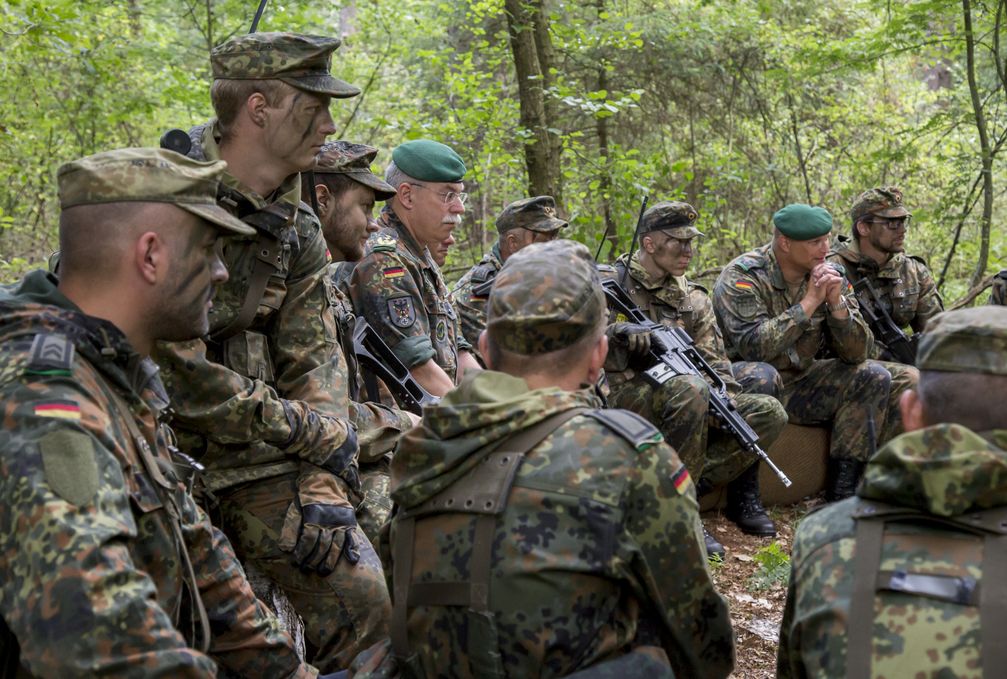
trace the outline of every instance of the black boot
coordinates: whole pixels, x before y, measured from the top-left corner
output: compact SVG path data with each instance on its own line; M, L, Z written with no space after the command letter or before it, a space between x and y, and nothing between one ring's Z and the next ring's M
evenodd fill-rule
M704 526L703 531L704 540L707 557L708 558L718 557L721 561L725 558L726 554L725 548L710 534Z
M854 495L864 469L865 463L852 458L830 459L831 480L826 492L826 499L829 503L845 499Z
M758 474L759 470L759 463L754 463L727 486L727 503L725 511L727 518L734 522L743 533L751 535L775 537L777 533L775 524L768 516L761 502L760 498Z

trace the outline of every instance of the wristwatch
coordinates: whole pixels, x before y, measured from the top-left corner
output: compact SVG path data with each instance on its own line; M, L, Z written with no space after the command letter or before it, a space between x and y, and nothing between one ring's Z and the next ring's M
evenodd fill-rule
M841 297L840 303L836 305L827 304L828 309L830 313L835 311L848 310L849 306L845 298Z

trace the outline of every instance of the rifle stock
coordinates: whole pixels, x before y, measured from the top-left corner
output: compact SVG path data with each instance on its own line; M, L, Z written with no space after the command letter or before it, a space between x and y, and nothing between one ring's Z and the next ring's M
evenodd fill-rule
M699 375L707 379L710 384L710 410L720 425L736 439L743 449L753 454L765 462L786 488L793 483L758 444L758 435L740 414L728 395L725 382L706 361L695 347L694 342L686 331L678 327L670 328L653 321L643 313L617 281L609 279L601 282L610 308L635 323L648 327L652 333L664 346L663 352L652 347L650 353L656 363L643 373L654 385L661 385L677 375Z
M440 400L428 392L412 377L408 369L395 355L384 341L377 334L364 318L357 316L353 334L353 345L354 351L361 366L369 370L384 381L401 407L420 416L423 406L435 404Z
M862 278L854 284L854 290L861 301L861 310L873 334L878 341L883 344L888 354L898 362L909 365L914 365L916 357L916 346L915 335L911 340L892 319L881 302L876 290L866 278Z

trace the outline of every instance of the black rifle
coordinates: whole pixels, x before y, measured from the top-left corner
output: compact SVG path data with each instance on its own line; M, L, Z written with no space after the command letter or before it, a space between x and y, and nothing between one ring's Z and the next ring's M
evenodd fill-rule
M423 406L436 404L439 399L428 392L414 379L408 369L395 355L388 346L367 322L364 318L358 316L353 334L353 348L360 365L382 379L401 407L420 416Z
M867 278L861 278L854 285L854 289L861 304L861 310L876 340L884 345L883 358L889 358L903 364L914 365L916 359L917 335L909 338L893 320L882 303L877 292Z
M655 348L657 343L652 343L650 353L655 362L653 366L643 372L647 379L655 385L663 384L675 376L698 375L705 378L710 384L710 410L722 428L728 432L740 443L742 448L764 461L785 487L791 486L792 482L758 445L758 435L738 412L737 408L728 395L725 382L706 361L695 347L693 340L686 331L678 327L668 327L653 321L643 313L628 294L616 280L609 279L602 282L610 310L625 317L631 322L648 327L652 335L663 345L663 350Z
M642 201L637 222L634 228L634 233L630 243L629 256L631 258L636 248L640 228L647 206L649 198L649 194L645 194ZM628 274L629 267L627 266L621 275L620 285L625 285ZM595 258L597 261L597 254Z

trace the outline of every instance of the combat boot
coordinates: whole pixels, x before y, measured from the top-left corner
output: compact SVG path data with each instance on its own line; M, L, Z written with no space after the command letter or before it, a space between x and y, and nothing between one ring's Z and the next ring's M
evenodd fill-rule
M761 502L758 475L760 465L756 463L751 465L738 477L727 485L727 503L725 511L727 518L734 522L743 533L750 535L775 537L777 533L775 524L767 514Z
M845 499L854 495L865 465L862 461L850 458L830 459L831 481L828 486L826 493L826 502L833 502Z
M721 561L725 558L726 554L725 548L707 530L704 525L703 532L705 547L708 559L711 558L718 557Z

